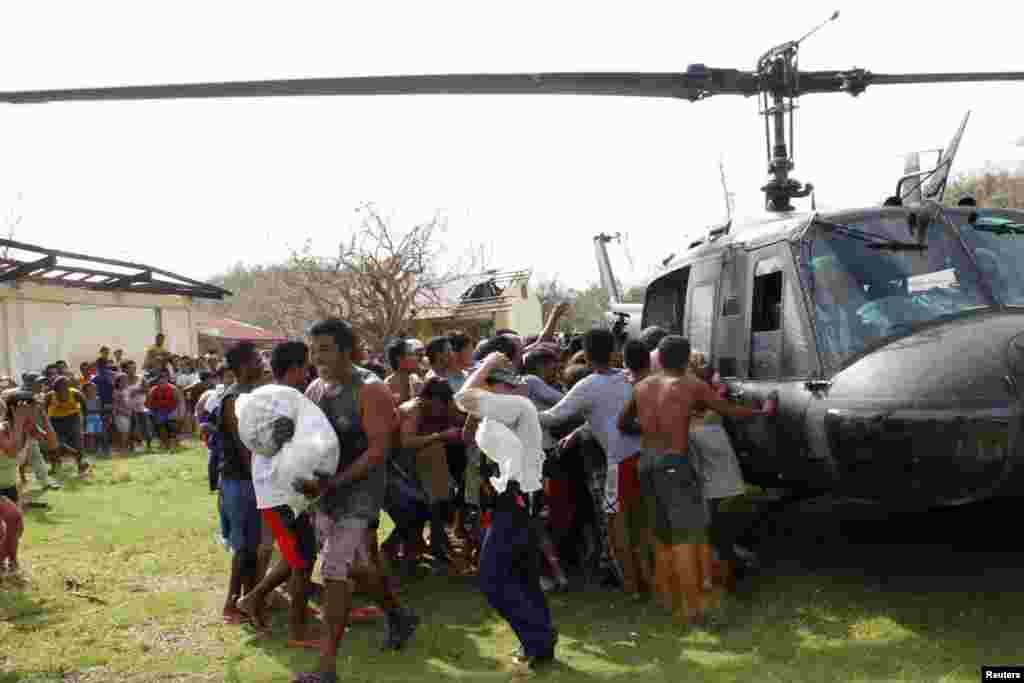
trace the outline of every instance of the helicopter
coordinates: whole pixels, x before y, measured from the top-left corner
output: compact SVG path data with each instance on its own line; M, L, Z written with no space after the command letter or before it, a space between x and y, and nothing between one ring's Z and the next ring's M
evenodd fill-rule
M640 327L656 325L687 336L694 348L705 350L736 401L779 397L774 417L726 423L749 482L803 492L835 492L849 498L902 507L940 507L1024 492L1024 443L1020 438L1024 403L1024 212L963 206L949 209L940 204L963 126L934 169L906 173L885 205L824 213L796 211L792 200L814 197L814 188L793 178L793 113L800 96L830 93L858 94L878 85L1005 81L1024 81L1024 71L1002 72L884 74L861 69L803 71L797 59L803 42L839 16L838 12L801 38L775 46L762 55L751 70L690 65L684 72L640 73L635 72L466 74L293 79L13 91L0 92L0 103L29 106L51 102L436 94L558 94L679 99L694 103L722 95L757 96L764 121L769 180L762 186L767 217L749 224L716 226L679 256L666 259L664 272L648 283Z

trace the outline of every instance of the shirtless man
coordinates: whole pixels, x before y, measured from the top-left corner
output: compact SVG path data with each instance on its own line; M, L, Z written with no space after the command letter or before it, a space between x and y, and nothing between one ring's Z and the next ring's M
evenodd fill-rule
M701 546L708 543L708 514L699 477L692 461L689 436L691 415L696 409L709 409L728 417L747 417L771 415L771 407L752 409L734 405L723 399L707 384L687 373L691 347L687 339L671 334L660 341L657 349L663 372L649 376L636 386L632 397L619 421L620 429L627 432L641 431L644 456L653 461L641 484L644 494L653 496L656 511L655 532L659 572L671 597L671 608L676 619L698 625L706 624L708 597L702 574Z
M394 372L386 378L385 382L394 397L396 407L418 396L423 381L418 373L421 365L422 354L413 343L414 340L398 339L389 344L386 350L387 360Z

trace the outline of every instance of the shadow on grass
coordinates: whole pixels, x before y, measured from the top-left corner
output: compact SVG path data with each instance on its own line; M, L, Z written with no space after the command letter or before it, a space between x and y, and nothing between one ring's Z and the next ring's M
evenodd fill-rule
M0 621L10 624L14 630L29 633L41 628L52 625L62 620L34 591L30 583L6 577L0 583Z
M404 580L401 600L420 615L422 622L413 638L401 653L383 652L380 647L386 635L386 618L351 623L341 644L338 663L339 679L346 680L373 672L373 680L410 680L410 669L421 673L476 680L495 675L499 662L480 651L479 643L494 636L494 628L488 607L471 579L462 577L432 578ZM318 652L311 650L297 650L286 647L287 631L287 612L282 610L271 614L272 633L268 636L251 635L246 645L260 650L290 672L316 671L318 663ZM357 593L353 606L370 605L368 597Z
M59 671L22 671L15 670L11 671L0 672L0 683L64 683L66 679L65 672Z

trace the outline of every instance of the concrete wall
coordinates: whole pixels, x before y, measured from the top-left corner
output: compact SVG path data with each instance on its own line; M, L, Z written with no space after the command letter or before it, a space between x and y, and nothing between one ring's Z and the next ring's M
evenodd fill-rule
M506 289L505 294L513 294L517 297L513 299L511 309L499 313L495 322L497 329L507 328L510 330L514 330L524 337L531 335L539 335L544 328L544 312L541 307L541 300L537 298L526 283L518 283Z
M81 362L96 360L99 347L123 348L127 358L142 362L146 347L152 344L161 320L169 349L174 353L194 355L198 347L191 323L191 301L188 297L118 293L107 293L29 283L0 286L0 321L4 331L0 338L0 374L18 377L25 371L41 371L46 364L60 359L65 360L76 370Z

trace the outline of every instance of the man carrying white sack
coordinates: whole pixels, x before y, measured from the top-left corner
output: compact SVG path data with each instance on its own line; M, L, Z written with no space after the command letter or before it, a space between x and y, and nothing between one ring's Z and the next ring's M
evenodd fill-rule
M307 400L301 394L308 368L309 351L306 344L296 341L281 343L274 348L270 361L276 386L258 390L244 398L249 400L239 405L240 430L253 452L252 466L254 487L262 521L272 530L282 558L254 589L238 602L238 608L249 616L258 628L265 627L264 609L267 596L287 581L291 597L288 647L319 648L321 640L307 633L308 604L312 571L316 561L317 547L315 532L308 512L304 511L297 515L289 504L295 502L297 495L292 488L292 483L277 476L281 463L274 460L289 457L277 452L290 435L287 429L274 431L277 420L258 419L272 416L275 401L270 396L281 395L281 409ZM335 436L325 416L323 426L327 437ZM251 404L254 409L249 415L249 401L262 402L265 396L268 400L265 405ZM268 444L275 456L262 455L260 451L268 452ZM283 394L281 386L295 390ZM338 450L335 438L334 454L336 463Z
M498 351L490 354L470 376L454 398L460 409L482 420L476 432L477 446L500 467L499 476L490 478L498 496L491 526L483 545L480 561L480 583L489 603L511 625L522 645L518 659L534 670L553 663L557 639L548 605L540 584L538 545L529 510L529 495L541 489L541 472L543 457L541 429L535 406L529 399L519 395L519 380L508 357Z

